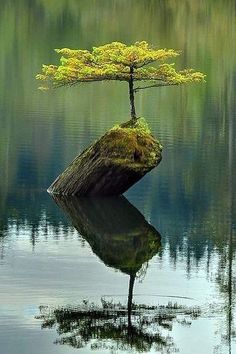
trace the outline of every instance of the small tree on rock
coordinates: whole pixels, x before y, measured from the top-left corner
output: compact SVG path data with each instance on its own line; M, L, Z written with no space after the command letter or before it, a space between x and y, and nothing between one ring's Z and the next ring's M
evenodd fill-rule
M166 60L179 56L181 52L170 49L158 49L151 47L146 41L141 41L129 46L119 42L114 42L97 47L93 47L92 51L84 50L74 50L66 48L60 49L54 49L57 53L62 55L60 61L60 65L43 65L42 69L42 73L37 75L36 78L43 81L42 89L47 89L51 87L70 86L84 82L90 82L112 80L124 81L128 83L131 114L131 119L136 120L135 99L135 93L143 89L166 86L179 85L191 82L203 82L205 75L192 69L187 69L180 71L176 71L174 63L166 63ZM148 83L141 86L135 86L135 84L144 81ZM156 62L156 66L149 66L149 64Z

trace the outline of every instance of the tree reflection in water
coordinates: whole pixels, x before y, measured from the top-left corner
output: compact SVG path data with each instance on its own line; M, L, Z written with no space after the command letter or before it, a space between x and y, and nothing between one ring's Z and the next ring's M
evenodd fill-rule
M144 265L160 250L161 242L161 235L145 219L142 214L123 197L95 199L60 198L56 197L56 202L70 218L74 226L90 245L94 253L108 266L119 270L124 273L128 274L130 278L127 305L107 301L102 297L100 306L86 301L76 307L64 307L53 309L46 307L40 307L40 314L38 318L42 320L42 328L50 328L55 327L60 337L54 343L70 345L75 348L79 348L90 345L91 349L132 350L139 352L148 352L152 347L156 350L175 350L175 346L169 332L172 328L173 321L177 319L177 315L184 315L195 319L199 314L199 309L188 309L171 303L166 307L152 307L144 305L137 305L133 303L133 292L135 279ZM185 317L184 324L188 323Z
M76 308L67 307L63 307L55 309L51 309L47 307L40 307L40 316L37 317L43 321L42 328L51 328L55 327L60 337L54 342L57 344L64 344L69 345L75 348L81 348L90 345L91 349L109 349L113 351L122 350L148 353L152 348L159 352L167 350L168 352L177 350L170 333L174 321L178 320L178 315L185 318L180 322L184 325L190 325L192 319L197 318L200 314L200 309L189 309L176 305L169 304L167 307L154 307L133 304L132 313L132 320L128 320L129 314L126 307L119 303L107 302L102 299L102 306L98 306L92 303L85 302Z

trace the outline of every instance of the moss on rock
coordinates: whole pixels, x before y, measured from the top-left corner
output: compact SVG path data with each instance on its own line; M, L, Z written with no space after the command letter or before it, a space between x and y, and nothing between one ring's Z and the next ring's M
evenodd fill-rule
M140 118L134 121L132 120L127 122L123 124L115 126L108 131L99 141L97 146L100 152L101 156L108 156L114 158L114 161L120 163L124 162L125 164L130 163L139 165L143 165L145 166L155 164L158 158L159 160L162 149L162 145L153 137L146 121L144 118Z
M70 195L118 195L123 193L131 186L157 165L161 160L161 156L162 146L152 135L144 118L140 118L134 121L132 120L112 128L102 137L77 157L68 167L53 183L49 188L50 193Z

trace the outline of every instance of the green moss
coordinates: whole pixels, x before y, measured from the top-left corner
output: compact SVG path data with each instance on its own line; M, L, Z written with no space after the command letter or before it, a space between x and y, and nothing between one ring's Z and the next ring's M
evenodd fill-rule
M120 164L130 162L138 164L140 167L140 164L149 165L155 164L157 160L160 160L162 147L160 143L152 136L148 124L144 118L140 118L136 120L131 120L127 122L120 125L115 126L107 132L99 143L98 147L100 151L101 155L108 156L116 159L116 162Z
M119 125L115 125L111 130L122 129L120 128L125 128L133 130L133 129L137 130L141 133L146 134L151 134L151 131L149 127L147 122L146 122L145 118L141 117L140 117L136 119L132 119L126 122Z

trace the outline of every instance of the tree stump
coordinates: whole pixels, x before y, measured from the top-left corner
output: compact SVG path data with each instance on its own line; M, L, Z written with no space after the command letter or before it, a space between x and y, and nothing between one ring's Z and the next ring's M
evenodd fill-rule
M62 195L93 196L121 195L144 176L148 172L158 165L161 160L162 145L152 136L146 122L143 118L139 118L112 128L103 136L97 141L75 158L62 174L61 173L48 189L48 193Z

